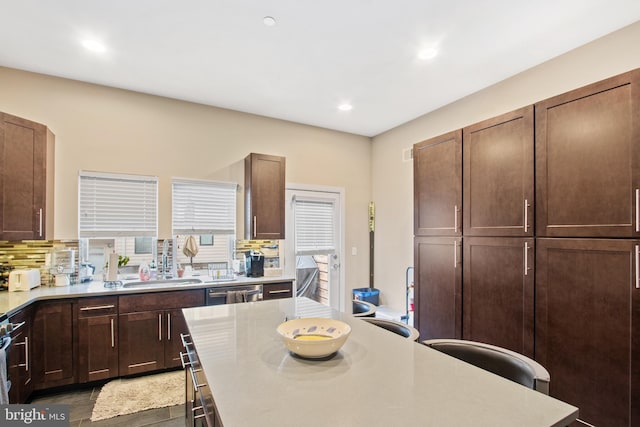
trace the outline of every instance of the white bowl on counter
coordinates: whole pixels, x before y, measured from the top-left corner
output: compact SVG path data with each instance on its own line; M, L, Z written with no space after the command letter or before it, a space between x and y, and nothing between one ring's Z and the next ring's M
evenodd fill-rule
M289 351L301 357L314 359L325 358L331 356L339 350L346 341L349 336L352 328L347 324L339 320L327 318L300 318L286 321L277 327L277 331L282 338L285 345Z

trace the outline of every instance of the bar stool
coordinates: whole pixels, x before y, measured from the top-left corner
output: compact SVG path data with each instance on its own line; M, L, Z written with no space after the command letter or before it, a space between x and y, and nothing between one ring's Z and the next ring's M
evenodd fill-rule
M377 318L365 317L361 319L377 326L388 330L404 337L412 341L417 341L419 338L419 331L416 329L406 324L397 321Z
M537 362L523 355L501 347L473 341L450 339L431 339L422 343L434 349L515 382L545 394L549 393L550 376L548 371Z
M359 300L352 300L352 312L354 317L375 317L375 314L377 307L373 304L365 301Z

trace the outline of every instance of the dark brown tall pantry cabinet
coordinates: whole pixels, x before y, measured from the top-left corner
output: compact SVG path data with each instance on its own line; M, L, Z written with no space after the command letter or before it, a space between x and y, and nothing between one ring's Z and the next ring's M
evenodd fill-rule
M462 253L454 252L453 243L441 241L452 228L427 226L427 219L438 218L446 211L437 201L459 198L458 188L437 186L441 180L450 181L450 159L441 160L438 165L414 159L414 194L414 239L416 324L425 339L452 337L482 341L514 350L537 359L550 372L550 395L579 407L581 420L596 426L640 426L640 85L640 70L633 70L467 127L462 130L462 205L456 205L456 213L462 212L461 236ZM453 267L454 257L457 268L462 262L461 287L452 284L461 277ZM418 156L424 143L414 145L414 156ZM450 301L462 301L461 308Z

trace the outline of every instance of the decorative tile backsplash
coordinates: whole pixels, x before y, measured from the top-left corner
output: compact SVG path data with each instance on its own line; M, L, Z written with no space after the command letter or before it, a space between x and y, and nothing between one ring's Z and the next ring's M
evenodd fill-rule
M236 240L236 259L242 259L245 252L252 250L257 250L263 253L265 257L264 268L278 268L281 266L279 249L279 240Z
M76 283L78 278L79 254L78 240L34 240L12 241L0 240L0 289L8 287L9 271L16 269L39 268L41 273L41 282L43 286L54 285L54 277L45 266L47 256L57 250L62 249L75 249L75 272L70 275L71 284ZM265 254L265 268L276 268L280 266L279 241L275 240L236 240L236 257L243 260L242 254L252 249L259 250ZM169 240L168 265L172 264L171 256L172 252L173 238ZM157 254L162 252L162 240L158 240ZM157 259L157 264L160 269L161 260ZM206 269L206 262L201 267Z
M53 285L54 278L45 266L46 259L47 255L58 249L75 249L76 259L76 270L71 276L71 282L75 283L77 278L78 258L78 240L40 240L6 241L0 240L0 287L7 287L9 272L14 269L39 268L41 273L41 281L42 285Z

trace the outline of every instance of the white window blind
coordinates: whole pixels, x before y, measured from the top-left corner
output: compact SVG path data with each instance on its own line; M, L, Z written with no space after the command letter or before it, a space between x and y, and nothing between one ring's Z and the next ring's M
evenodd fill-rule
M174 235L185 234L235 234L236 230L236 183L175 178L172 181L172 223Z
M295 249L297 255L316 253L320 251L331 253L335 252L334 225L334 202L325 200L308 200L297 198L294 201L295 235Z
M88 238L126 236L157 236L157 217L158 181L157 177L82 171L79 175L79 238Z

